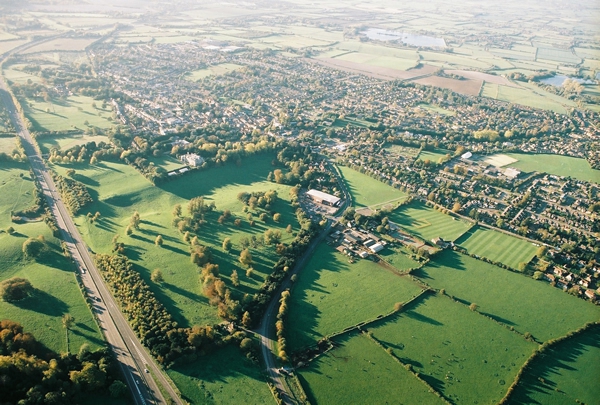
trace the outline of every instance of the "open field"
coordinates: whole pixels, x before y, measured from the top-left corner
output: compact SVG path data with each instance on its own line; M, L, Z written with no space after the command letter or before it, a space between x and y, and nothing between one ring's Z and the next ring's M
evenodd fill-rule
M531 342L473 311L461 304L451 301L448 297L428 295L408 307L391 321L380 321L370 329L375 337L392 350L404 363L409 364L433 387L456 403L496 403L503 397L516 375L520 367L538 346Z
M481 80L468 79L460 80L450 78L435 76L426 77L414 80L415 83L449 89L455 92L466 95L477 96L483 83Z
M418 105L418 108L424 109L438 114L448 116L452 116L457 115L455 111L448 110L433 104L422 103Z
M24 54L28 54L40 52L57 51L83 51L88 46L94 42L98 40L98 38L61 38L39 44L32 47L22 52Z
M588 162L584 159L567 156L547 154L525 154L509 153L508 156L519 161L510 164L510 168L511 166L526 172L539 171L544 171L551 174L573 178L590 182L600 183L600 170L592 169Z
M381 258L394 267L400 271L402 271L417 267L420 263L410 258L409 254L413 254L409 250L405 248L395 247L389 247L389 244L385 249L378 253Z
M180 161L168 155L165 155L160 157L155 157L149 158L149 161L153 163L157 166L161 167L168 172L179 169L186 166Z
M365 174L344 166L339 166L341 172L349 190L352 195L355 207L365 207L384 203L390 201L400 201L408 196L406 194Z
M215 65L205 69L201 69L188 73L185 78L192 81L197 81L210 76L216 76L231 72L239 69L243 67L243 66L231 63L224 63L222 64Z
M364 53L354 52L350 52L336 57L335 59L379 67L401 70L407 70L416 66L417 62L416 54L414 59L407 59L390 56L381 56Z
M453 74L458 75L464 77L468 79L485 81L487 83L492 83L509 86L518 87L516 84L514 84L504 77L481 72L474 71L460 70L445 70L445 74Z
M26 165L3 164L0 174L0 228L4 229L12 225L17 231L12 235L0 232L0 281L13 277L22 277L28 279L37 290L34 296L15 303L0 301L0 318L13 320L22 324L27 332L31 332L42 343L50 349L59 353L66 351L66 335L61 320L63 314L70 313L75 319L75 324L69 333L70 349L76 353L82 344L87 343L93 349L103 346L104 341L80 290L75 277L75 270L69 260L63 257L57 239L53 237L45 223L39 222L13 225L10 221L10 211L26 208L31 205L34 187ZM39 263L32 260L24 260L22 250L22 243L29 237L37 237L42 234L51 249L44 261Z
M479 311L492 317L522 333L530 332L539 342L559 337L582 326L587 322L597 320L600 315L600 309L592 304L568 294L541 281L537 281L530 278L469 257L452 251L444 251L439 254L427 265L413 274L436 289L445 289L446 293L468 303L476 303L479 307Z
M347 256L342 255L326 244L321 244L317 249L295 284L290 300L286 338L293 351L313 344L322 337L358 323L391 312L396 302L404 302L420 292L420 288L408 278L401 277L369 260L359 260L355 263L349 263Z
M441 237L445 240L452 241L458 238L471 227L471 223L453 217L434 210L418 202L414 202L395 210L389 216L389 220L406 229L408 232L416 235L427 241L437 237Z
M530 242L499 232L485 228L479 227L474 227L455 241L456 244L465 249L471 254L475 254L507 265L515 269L519 268L519 263L523 262L527 263L533 258L538 248Z
M486 157L484 161L488 164L492 165L496 167L501 167L505 166L510 165L513 163L518 162L518 159L509 156L505 154L496 154Z
M398 155L404 156L408 158L416 158L419 154L420 150L417 148L415 148L392 144L386 147L385 146L385 150Z
M0 153L5 153L9 154L13 152L16 148L16 137L14 136L0 136Z
M312 362L308 368L300 370L299 377L311 404L398 404L413 405L428 404L435 405L444 403L441 399L428 391L428 387L416 378L376 344L363 335L354 335L339 341L341 346Z
M482 92L482 96L508 102L557 112L562 114L566 114L566 110L565 106L572 106L572 102L555 95L553 97L542 89L524 88L523 85L519 88L510 86L500 85L492 83L485 83Z
M272 402L273 398L259 365L252 363L244 357L238 348L233 346L217 349L218 353L203 356L193 363L175 367L167 372L182 393L184 399L193 405L208 404L251 404L262 405Z
M428 65L424 65L418 68L412 69L406 71L392 68L365 64L341 59L339 58L330 58L324 57L322 58L316 58L311 60L322 65L339 70L361 74L385 80L394 80L399 79L404 80L419 77L426 75L431 74L437 70L436 67Z
M420 160L424 161L429 160L434 163L438 163L439 159L446 157L448 154L452 156L451 152L447 150L441 149L437 149L437 148L431 151L427 150L423 150L419 153L418 158Z
M215 200L217 212L206 214L207 223L199 232L199 240L211 249L215 263L219 264L221 277L235 291L252 294L257 290L277 259L274 246L251 248L254 260L252 277L247 277L245 268L239 264L240 238L255 236L260 239L266 229L281 230L283 242L289 242L294 236L285 232L286 225L291 224L296 231L298 227L293 208L288 204L290 187L267 182L265 178L271 169L269 157L257 156L243 160L241 167L230 165L188 174L157 187L153 186L129 165L104 162L99 165L77 168L75 178L88 186L98 199L75 219L82 234L94 251L108 253L112 250L112 239L116 233L126 246L126 253L162 303L182 326L219 322L215 308L209 306L207 298L202 294L197 267L191 263L188 244L182 240L182 235L172 224L172 211L175 204L182 204L184 215L187 215L187 200L202 195L208 201ZM282 214L282 220L277 224L270 218L267 223L261 222L255 212L256 225L251 228L242 209L242 204L237 199L237 194L242 191L267 191L271 189L278 190L280 200L273 205L272 210ZM125 230L134 211L139 211L142 222L139 229L130 236L125 236ZM243 219L240 228L233 226L233 220L222 225L216 223L220 213L226 209L231 210L233 217ZM165 282L161 285L150 282L150 273L157 268L161 269ZM229 236L234 244L231 253L222 252L222 240ZM85 217L86 212L101 212L101 219L96 223L89 223ZM234 268L239 272L240 286L236 288L230 285L230 277ZM154 240L159 234L164 238L164 247L155 247ZM57 170L64 174L65 168L57 166Z
M38 138L38 142L42 150L46 153L53 148L57 148L61 150L67 150L78 145L83 145L91 142L95 142L98 144L101 142L109 142L107 135L96 135L74 134L69 135L51 136L42 136Z
M597 327L579 336L563 341L547 352L544 356L537 359L531 364L531 368L525 373L522 379L522 383L518 385L513 394L511 403L537 403L551 405L573 404L579 402L583 404L594 404L600 396L600 385L596 382L600 372L600 335Z

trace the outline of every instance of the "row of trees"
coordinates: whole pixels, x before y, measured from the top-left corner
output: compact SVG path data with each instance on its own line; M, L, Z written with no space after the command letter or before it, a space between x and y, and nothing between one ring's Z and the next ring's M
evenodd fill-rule
M86 186L80 182L54 173L53 178L58 190L61 194L63 200L73 215L75 215L83 208L87 205L93 202L93 200Z

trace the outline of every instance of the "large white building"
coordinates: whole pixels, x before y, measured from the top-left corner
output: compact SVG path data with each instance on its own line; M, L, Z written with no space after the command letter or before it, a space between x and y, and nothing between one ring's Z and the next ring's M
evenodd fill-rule
M341 200L337 197L314 189L310 189L307 193L313 200L319 203L324 203L329 205L334 206Z
M194 153L188 153L179 157L179 160L186 164L190 166L195 167L199 166L203 164L205 160L200 156Z

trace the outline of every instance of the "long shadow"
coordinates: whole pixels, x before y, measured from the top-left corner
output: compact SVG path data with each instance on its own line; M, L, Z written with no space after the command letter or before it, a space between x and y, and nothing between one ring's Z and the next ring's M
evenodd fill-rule
M44 265L60 270L67 271L73 271L73 265L67 261L63 255L59 253L54 250L50 250L50 251L46 253L42 259L38 259L37 262Z
M17 307L55 317L61 316L68 312L68 306L65 302L42 290L36 289L32 296L17 302L12 303Z
M411 310L406 312L406 316L415 320L426 323L436 326L443 326L444 324L436 320Z
M185 297L196 302L204 304L208 304L209 303L207 298L203 296L181 288L169 283L164 282L162 285L169 290L177 294Z
M141 255L143 251L145 251L146 250L140 247L134 246L133 246L126 244L125 245L125 254L130 260L137 261L141 260Z
M105 342L95 336L82 332L76 329L72 329L71 328L70 333L83 337L87 340L92 342L100 346L104 345L106 343Z
M79 173L74 174L74 179L88 186L96 187L100 185L101 184L97 181L89 177Z
M510 326L515 326L516 324L512 322L511 321L496 315L480 311L481 314L489 317L496 321L504 324Z
M188 255L190 254L189 251L184 251L184 250L171 245L164 244L160 247L162 248L169 251L183 255Z
M432 388L439 392L444 392L444 382L432 376L427 375L421 372L420 376L423 380L427 382Z

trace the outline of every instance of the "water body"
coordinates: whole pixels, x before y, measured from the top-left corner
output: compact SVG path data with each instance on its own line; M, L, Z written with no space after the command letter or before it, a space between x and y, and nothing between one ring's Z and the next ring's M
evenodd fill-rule
M405 44L413 46L434 47L444 48L446 46L445 39L422 35L418 35L402 32L381 29L371 28L362 32L370 39L384 41L399 41Z
M561 87L567 79L570 79L578 82L582 84L594 84L595 82L591 80L585 80L585 79L569 77L564 75L555 75L555 76L547 78L540 80L541 83L549 84L557 87Z

